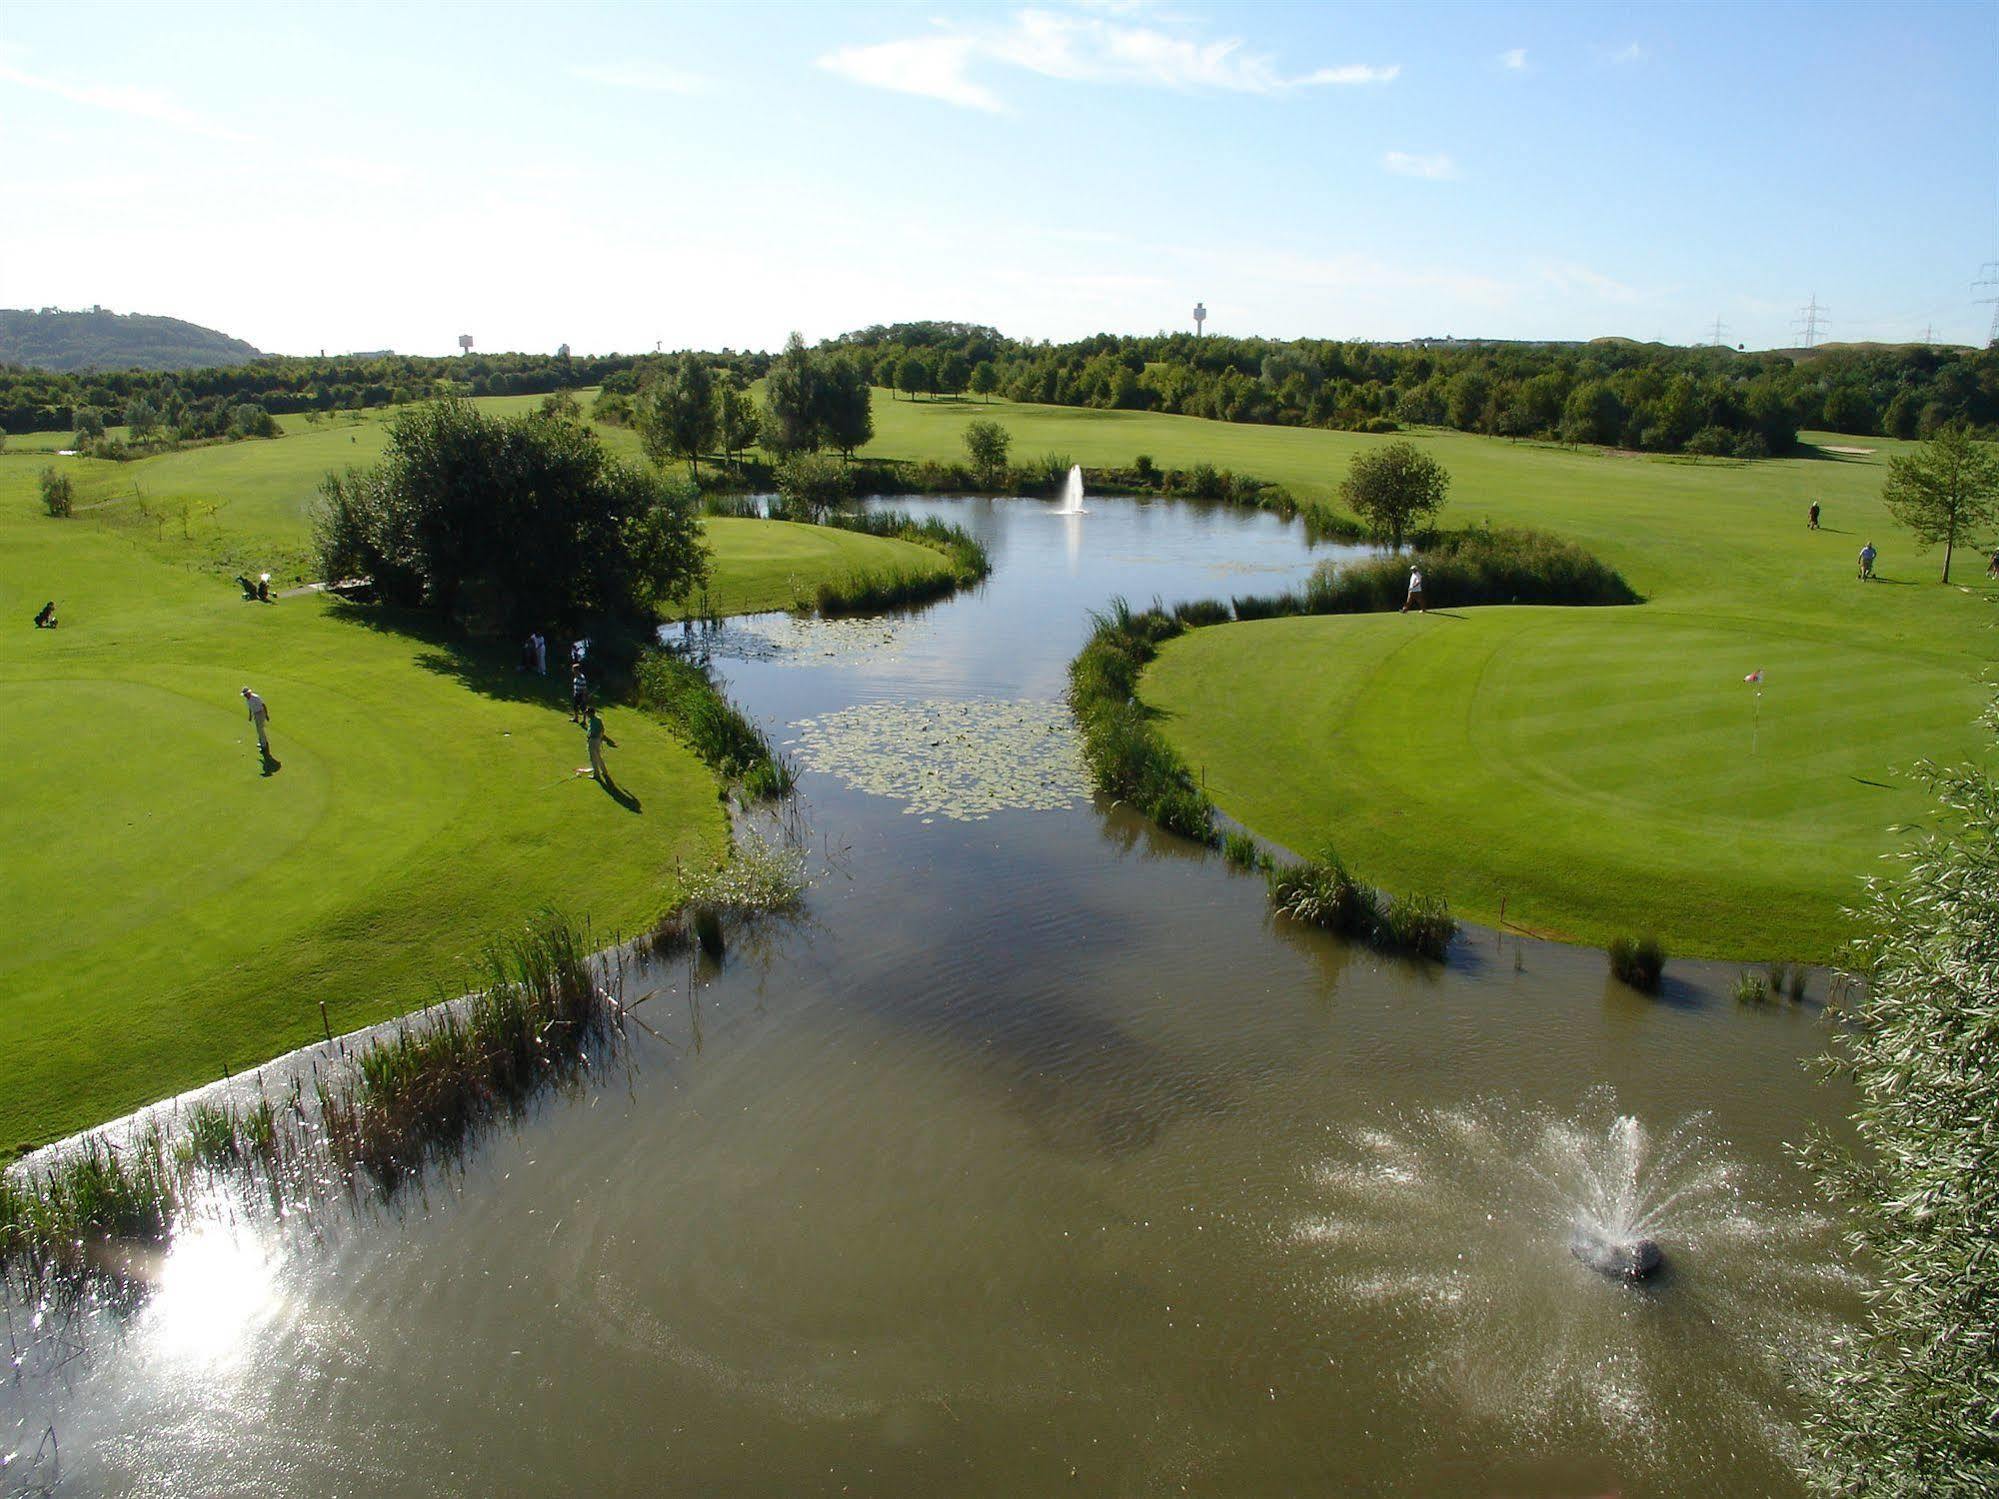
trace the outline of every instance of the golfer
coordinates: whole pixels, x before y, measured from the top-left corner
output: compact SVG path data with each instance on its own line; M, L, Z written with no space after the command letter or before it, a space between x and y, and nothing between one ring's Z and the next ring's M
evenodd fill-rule
M270 754L267 731L269 716L267 705L262 698L246 685L241 690L241 695L246 702L249 718L256 732L260 753L267 759Z
M616 741L609 739L598 711L593 708L588 710L585 723L590 764L592 772L600 782L606 782L610 779L602 758L603 747L608 744L612 747L617 747Z
M1410 573L1407 596L1401 612L1407 612L1412 605L1422 613L1426 613L1422 575L1416 567L1412 566Z
M1871 580L1874 576L1873 567L1878 554L1870 540L1858 554L1859 578L1863 580Z
M580 722L588 706L589 697L587 679L582 668L579 664L574 671L572 679L572 722Z
M1809 508L1808 528L1815 530L1820 529L1821 504L1817 501L1813 501Z

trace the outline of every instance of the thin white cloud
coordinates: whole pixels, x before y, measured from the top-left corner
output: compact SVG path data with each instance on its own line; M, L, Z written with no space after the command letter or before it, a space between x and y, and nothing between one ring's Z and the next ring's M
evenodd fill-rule
M975 47L972 39L960 36L936 36L864 46L842 48L819 58L817 65L862 85L931 98L967 108L998 113L1003 107L996 96L966 75Z
M254 137L219 124L173 100L169 95L152 90L121 86L76 84L30 71L0 59L0 82L52 95L81 106L144 119L207 138L239 144L251 142Z
M609 87L642 91L692 95L706 91L710 82L700 75L654 62L634 60L622 62L572 65L567 72L576 79Z
M1524 70L1527 66L1527 53L1525 47L1516 47L1503 52L1499 56L1499 62L1502 67L1509 70Z
M1581 264L1566 262L1556 262L1541 266L1541 278L1564 295L1571 296L1586 294L1610 303L1629 304L1642 300L1646 294L1635 288Z
M1391 149L1384 154L1383 165L1387 170L1398 175L1433 180L1444 180L1456 176L1455 162L1446 154L1419 155Z
M1625 64L1638 62L1646 56L1646 50L1635 41L1609 54L1609 61L1615 64Z
M1250 51L1240 38L1201 39L1182 24L1139 25L1028 8L1014 13L1003 25L974 28L940 26L935 35L841 48L818 59L818 66L865 85L937 99L967 108L996 112L1005 106L992 88L971 76L974 64L1012 68L1063 81L1129 83L1191 91L1205 90L1270 95L1300 88L1385 83L1399 75L1399 65L1345 64L1294 75L1283 73L1271 56Z

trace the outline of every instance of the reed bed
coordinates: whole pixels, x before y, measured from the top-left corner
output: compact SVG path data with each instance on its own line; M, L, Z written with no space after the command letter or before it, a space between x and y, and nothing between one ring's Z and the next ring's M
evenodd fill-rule
M899 567L866 569L841 578L820 581L814 595L814 605L821 615L830 617L883 612L894 609L914 607L957 592L964 581L953 571Z
M796 780L795 769L760 728L726 698L704 668L664 648L648 648L641 653L634 669L634 702L664 721L718 774L736 783L749 800L769 800L788 794Z
M615 1052L622 1038L623 1005L595 972L587 928L547 912L515 936L487 949L481 990L461 1001L436 1007L359 1048L338 1072L319 1075L309 1104L298 1081L279 1102L263 1096L250 1105L202 1100L190 1105L173 1130L157 1116L120 1144L95 1133L43 1165L0 1176L0 1275L61 1295L99 1283L124 1284L133 1253L165 1244L194 1202L221 1182L263 1182L277 1204L289 1193L335 1178L391 1196L433 1161L463 1149L482 1126L521 1111L542 1089L567 1083Z
M1104 612L1092 614L1093 633L1069 666L1069 701L1082 733L1084 761L1098 792L1138 808L1159 825L1210 847L1218 844L1213 804L1156 726L1152 712L1135 698L1138 679L1162 642L1183 633L1186 626L1159 606L1136 613L1119 597Z
M518 1112L543 1087L572 1079L591 1065L592 1048L608 1053L621 1035L623 1007L594 974L587 931L552 914L484 953L486 986L461 1003L442 1007L362 1050L348 1074L317 1092L324 1143L333 1160L351 1178L361 1172L390 1195L432 1160L458 1152L483 1123Z
M1442 897L1424 893L1390 898L1354 875L1328 844L1311 858L1274 867L1269 874L1270 901L1280 915L1325 929L1385 951L1405 952L1442 962L1458 927Z

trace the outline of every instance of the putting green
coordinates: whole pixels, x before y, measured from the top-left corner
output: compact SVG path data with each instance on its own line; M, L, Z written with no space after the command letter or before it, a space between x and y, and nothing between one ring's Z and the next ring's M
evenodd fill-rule
M927 573L941 571L949 564L937 550L893 538L881 538L831 527L778 521L717 517L703 523L714 558L714 576L707 588L705 603L719 615L810 606L820 581L847 577L864 571L892 569ZM704 600L698 597L685 601L682 607L696 613Z
M1461 915L1593 942L1653 929L1678 953L1769 959L1831 957L1849 931L1846 908L1931 806L1906 772L1919 763L1991 756L1990 735L1976 725L1999 649L1992 585L1971 549L1960 549L1952 587L1939 585L1940 552L1918 548L1878 501L1887 459L1910 443L1807 433L1799 457L1757 463L1653 457L1422 430L1402 435L1434 455L1454 476L1446 523L1537 526L1578 540L1621 570L1647 602L1625 609L1442 609L1432 615L1278 620L1205 628L1166 645L1141 690L1222 808L1255 830L1301 852L1329 839L1361 874L1394 890L1441 890ZM1128 465L1141 453L1167 468L1205 461L1284 484L1303 499L1331 500L1353 454L1391 438L1152 415L962 401L891 401L877 392L874 455L961 459L964 424L985 415L1010 427L1015 457L1049 453L1090 465ZM1870 539L1880 548L1879 583L1858 583L1853 556ZM1806 529L1806 506L1822 502L1824 530ZM1748 672L1766 673L1759 709Z

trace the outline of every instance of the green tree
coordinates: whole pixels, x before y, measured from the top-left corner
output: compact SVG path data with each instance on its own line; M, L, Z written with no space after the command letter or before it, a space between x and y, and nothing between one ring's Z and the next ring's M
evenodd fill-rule
M1628 417L1624 403L1610 386L1600 381L1589 381L1577 386L1569 395L1564 405L1559 430L1564 442L1612 445L1620 439Z
M1953 424L1940 429L1912 455L1891 457L1881 496L1892 516L1926 546L1944 544L1942 582L1948 583L1955 544L1991 524L1999 507L1999 458L1989 446L1976 440L1964 424Z
M819 449L821 440L819 429L819 365L795 331L768 372L765 383L765 414L760 426L760 439L763 446L778 456Z
M1408 532L1442 508L1451 478L1439 462L1408 441L1397 441L1363 451L1353 458L1340 492L1347 504L1367 523L1375 535L1399 550Z
M871 440L874 430L871 403L871 389L866 378L852 360L839 356L827 362L819 379L815 409L815 423L820 439L850 459L854 450Z
M154 435L160 428L163 418L161 408L148 396L142 394L133 397L127 404L123 415L133 440L144 440Z
M372 577L378 594L391 603L432 608L449 619L459 616L467 600L513 629L535 624L575 624L590 616L647 621L703 578L707 569L693 488L612 458L589 427L537 412L508 420L490 417L463 401L449 400L406 408L391 419L382 464L327 477L311 518L322 577Z
M106 426L102 411L92 406L77 407L74 414L76 446L81 447L84 443L102 439L105 434Z
M756 442L758 421L756 406L748 390L736 377L717 380L715 388L715 423L716 439L726 460L733 465L744 449Z
M932 381L931 369L927 361L919 354L913 352L904 356L897 365L895 382L896 388L910 395L913 399L928 389Z
M982 360L972 369L970 379L970 389L988 401L998 386L997 368L992 360Z
M1878 429L1874 405L1865 391L1851 385L1840 385L1827 395L1824 405L1824 423L1829 430L1842 434L1871 435Z
M74 492L71 478L52 467L42 470L39 481L41 497L47 512L51 517L64 518L72 515L74 507Z
M1001 423L988 419L978 419L968 423L963 432L963 443L975 471L990 486L1004 473L1010 452L1011 434Z
M1897 392L1883 413L1883 428L1886 436L1909 441L1917 437L1921 402L1911 390L1904 389Z
M641 392L634 412L644 451L654 463L663 467L670 458L685 459L692 475L697 478L699 456L714 445L716 434L713 375L706 361L691 353L680 355Z
M799 451L778 464L777 475L779 492L786 500L813 506L830 505L851 498L853 491L853 473L845 464L829 456Z
M1450 425L1461 430L1478 430L1484 422L1491 396L1492 386L1490 378L1481 370L1471 369L1459 373L1450 380L1446 388L1446 417Z
M1999 1079L1993 1044L1999 1033L1999 784L1981 770L1923 768L1939 807L1938 826L1909 852L1904 878L1872 882L1865 914L1875 935L1860 952L1864 982L1849 992L1835 1062L1855 1086L1854 1151L1820 1138L1803 1154L1852 1222L1855 1246L1875 1268L1865 1323L1824 1350L1824 1371L1810 1391L1806 1472L1819 1492L1836 1495L1981 1496L1999 1492L1999 1447L1992 1414L1999 1409L1999 1295L1993 1295L1995 1246L1999 1246Z
M963 354L954 350L944 353L936 364L936 383L941 392L955 397L963 392L970 378L971 366Z

